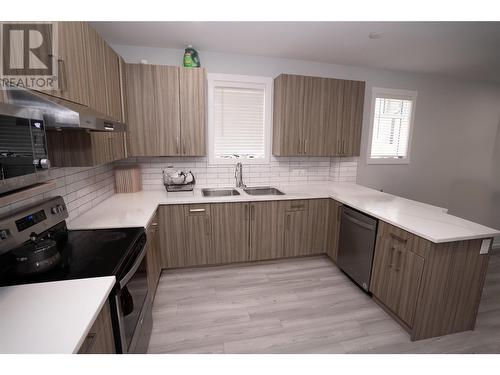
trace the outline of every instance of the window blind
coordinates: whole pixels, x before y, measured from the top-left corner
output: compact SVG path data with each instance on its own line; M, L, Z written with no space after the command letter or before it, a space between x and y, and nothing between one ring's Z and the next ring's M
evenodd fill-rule
M411 122L412 100L381 97L376 96L371 150L371 158L397 158L399 159L408 157L408 146Z
M265 133L265 88L227 87L222 85L218 86L214 86L214 153L216 158L247 158L256 159L265 157L265 145L264 141Z

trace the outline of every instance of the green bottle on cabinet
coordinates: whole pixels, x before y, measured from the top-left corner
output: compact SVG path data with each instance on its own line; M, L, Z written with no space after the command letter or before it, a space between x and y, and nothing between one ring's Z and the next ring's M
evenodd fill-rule
M183 61L183 66L187 68L199 68L200 66L200 62L199 58L198 53L191 45L188 45L186 49L185 49Z

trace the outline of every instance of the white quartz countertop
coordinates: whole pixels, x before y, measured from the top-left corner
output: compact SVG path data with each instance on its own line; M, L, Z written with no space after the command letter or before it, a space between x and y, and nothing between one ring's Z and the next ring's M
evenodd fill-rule
M192 192L168 193L164 190L158 191L142 191L137 193L123 194L116 194L67 224L70 229L94 229L128 227L143 227L147 225L159 205L174 204L282 200L321 198L332 198L344 204L436 243L500 236L500 231L451 215L447 214L445 209L419 202L410 200L351 183L324 183L326 184L277 186L286 195L276 196L251 196L239 189L241 195L235 196L211 198L203 197L200 189L196 189Z
M98 315L115 283L115 276L103 277L20 285L5 287L0 287L0 353L17 353L21 354L44 353L71 354L78 351Z

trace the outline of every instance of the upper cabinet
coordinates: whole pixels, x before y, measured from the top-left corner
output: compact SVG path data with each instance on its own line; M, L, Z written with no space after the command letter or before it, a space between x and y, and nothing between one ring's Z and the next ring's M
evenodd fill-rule
M324 156L347 155L359 155L364 97L364 82L282 74L275 79L274 86L273 150L273 154L277 156Z
M87 67L88 63L86 55L85 44L85 31L88 26L82 22L58 22L58 56L52 56L58 60L58 71L59 87L57 91L50 92L51 95L77 103L88 106L89 104L89 80L87 74Z
M122 121L122 99L120 83L120 58L113 50L87 22L58 22L58 45L57 56L52 56L58 61L58 90L44 93L89 107L117 121Z
M206 74L205 69L191 69L157 65L135 64L125 64L125 99L127 103L128 147L130 156L200 156L206 154L205 136L206 130L205 88Z

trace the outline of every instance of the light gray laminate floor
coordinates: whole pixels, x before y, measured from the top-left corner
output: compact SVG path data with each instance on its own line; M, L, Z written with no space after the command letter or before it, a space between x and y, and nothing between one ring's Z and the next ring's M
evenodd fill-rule
M407 333L363 292L348 279L328 258L322 256L281 260L249 264L164 271L160 280L153 308L153 330L149 347L149 353L500 353L500 255L493 255L491 259L477 323L475 330L411 343Z

